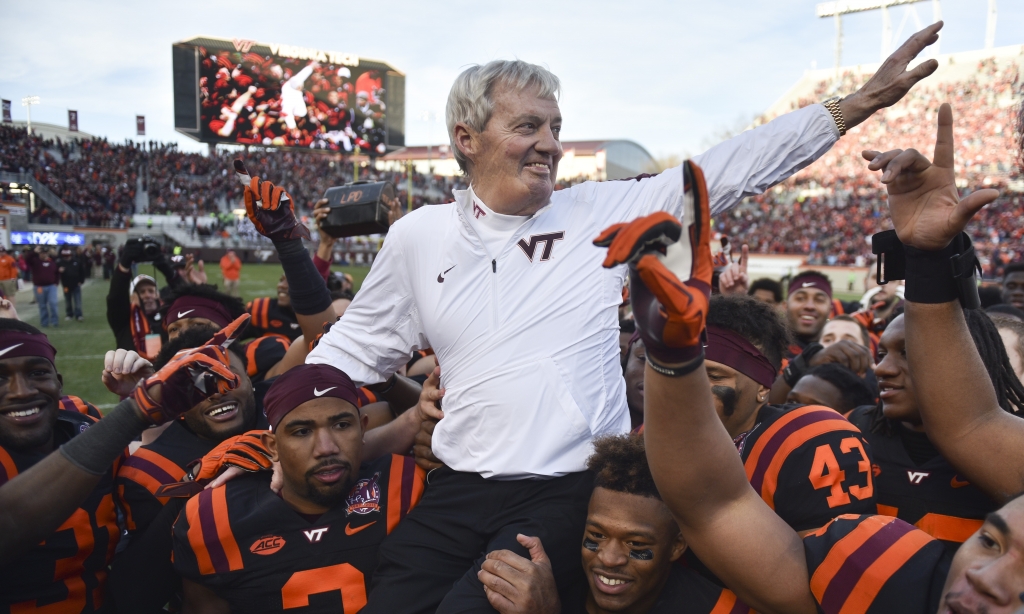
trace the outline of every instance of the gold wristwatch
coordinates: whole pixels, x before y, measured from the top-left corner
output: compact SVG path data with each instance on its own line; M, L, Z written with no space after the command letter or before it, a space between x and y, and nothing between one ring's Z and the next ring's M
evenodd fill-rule
M834 97L824 101L821 103L829 112L832 116L839 131L840 137L844 136L848 130L839 105L841 98L839 97Z

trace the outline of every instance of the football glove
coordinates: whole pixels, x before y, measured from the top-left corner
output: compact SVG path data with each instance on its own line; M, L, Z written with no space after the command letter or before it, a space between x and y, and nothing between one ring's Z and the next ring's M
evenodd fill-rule
M267 181L263 181L258 177L252 177L244 192L244 199L247 215L259 233L273 241L283 241L295 239L310 239L310 231L296 219L292 201L281 187ZM236 161L236 170L241 162Z
M648 361L655 370L667 375L681 375L685 373L666 366L692 362L704 354L702 341L711 287L713 264L710 248L710 216L707 192L702 172L698 166L688 161L682 167L684 178L683 223L668 213L658 212L627 223L612 225L593 242L596 246L609 248L602 266L609 268L623 264L629 265L631 298L636 326L645 345Z
M251 316L245 314L215 334L206 345L179 352L162 368L153 375L141 381L132 393L132 398L151 422L158 425L176 418L214 394L223 394L237 387L241 379L231 371L227 348L239 335ZM161 387L158 401L153 398L153 390L157 386Z
M155 493L157 497L190 497L200 492L227 467L234 466L248 472L273 471L273 466L269 452L263 444L260 436L264 431L254 430L225 440L200 459L195 461L188 466L186 474L181 482L162 485Z

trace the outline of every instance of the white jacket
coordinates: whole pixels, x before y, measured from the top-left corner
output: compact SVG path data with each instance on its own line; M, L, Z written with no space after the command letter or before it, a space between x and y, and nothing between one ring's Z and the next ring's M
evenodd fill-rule
M381 382L401 367L415 349L433 348L441 367L445 417L433 431L432 450L450 468L498 479L553 477L583 470L595 436L628 432L630 425L619 355L617 314L626 268L602 269L604 251L591 243L606 226L661 210L679 216L682 199L682 174L679 166L649 178L585 183L552 194L550 203L522 224L499 254L488 254L460 204L470 197L466 191L455 192L457 202L420 208L395 223L352 305L308 357L306 362L330 364L346 372L359 385ZM827 151L839 136L830 114L818 104L781 117L724 143L694 159L705 172L713 214L730 209L744 196L760 193L799 170Z

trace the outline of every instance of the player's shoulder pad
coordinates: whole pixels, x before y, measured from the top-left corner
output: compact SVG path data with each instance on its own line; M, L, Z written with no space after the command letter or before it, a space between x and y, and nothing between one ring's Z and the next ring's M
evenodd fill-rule
M370 482L377 480L380 484L379 488L386 488L386 493L377 493L386 496L386 514L388 535L418 503L422 497L426 481L426 472L416 464L414 457L392 454L364 464L360 467L359 478L351 493L356 493L362 489L372 488Z
M910 598L916 603L925 603L929 597L920 590L928 586L934 594L937 582L939 590L947 572L950 558L941 542L901 520L887 516L869 515L845 515L838 517L824 527L804 537L803 542L811 580L811 590L822 611L828 614L844 611L875 612L905 611L910 587Z
M269 492L269 477L257 475L243 475L219 487L205 490L188 500L174 527L176 549L186 544L195 558L196 572L202 576L227 573L243 569L244 565L236 534L245 534L245 527L253 516L263 508L255 502L261 489ZM186 568L184 575L189 576Z
M848 420L862 430L866 435L870 430L873 420L873 413L876 407L871 405L856 407L848 413Z
M97 407L85 401L79 397L70 395L66 395L60 399L59 403L60 409L71 412L76 412L90 417L97 421L103 417Z

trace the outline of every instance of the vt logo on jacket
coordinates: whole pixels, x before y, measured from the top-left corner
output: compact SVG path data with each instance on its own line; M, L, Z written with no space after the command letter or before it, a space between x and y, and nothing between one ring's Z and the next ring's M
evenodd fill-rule
M543 243L544 247L540 261L547 261L551 258L554 242L559 241L564 239L564 231L555 232L536 235L531 235L528 244L525 238L518 241L517 245L532 263L538 245Z

